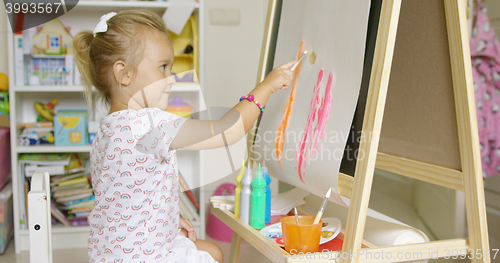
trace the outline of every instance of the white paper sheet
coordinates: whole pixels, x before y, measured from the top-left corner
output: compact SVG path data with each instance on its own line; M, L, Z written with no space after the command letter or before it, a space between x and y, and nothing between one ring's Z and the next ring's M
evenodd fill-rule
M295 188L291 190L271 197L271 215L285 215L289 213L294 207L306 204L304 198L310 194L310 193L299 188Z
M370 0L319 0L313 1L297 0L295 1L284 1L282 10L275 57L275 67L292 60L296 58L301 40L305 41L305 48L316 54L315 63L311 65L307 56L303 61L300 72L292 114L290 118L283 149L283 171L280 170L275 150L275 139L285 103L291 91L291 87L286 91L278 91L270 97L260 124L258 134L254 148L256 161L261 162L265 159L270 175L319 196L324 196L328 189L332 188L331 200L342 205L338 190L338 175L341 161L357 102L361 82L370 3ZM326 130L325 141L318 145L319 152L305 167L304 184L300 181L296 167L296 159L295 155L307 121L314 88L321 68L325 71L320 93L324 95L329 73L333 72L332 96L333 101Z

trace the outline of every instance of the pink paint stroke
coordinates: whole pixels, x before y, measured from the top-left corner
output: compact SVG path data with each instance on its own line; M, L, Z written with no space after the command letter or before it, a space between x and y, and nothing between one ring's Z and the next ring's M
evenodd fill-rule
M333 72L330 72L325 92L325 97L322 99L319 94L320 90L320 85L323 78L323 69L319 73L317 83L313 90L314 94L311 101L310 112L308 116L307 123L304 132L304 136L299 144L299 151L296 151L297 168L300 180L304 183L305 172L301 171L306 167L306 162L310 161L311 156L315 155L317 151L317 143L319 139L323 140L326 134L325 128L327 124L332 102L331 91L331 87L333 76ZM306 150L306 145L311 135L313 135L312 142L307 152ZM313 125L316 119L316 116L318 121L316 126L313 131Z
M331 88L333 77L333 72L330 72L326 88L324 97L318 111L318 123L314 131L313 143L311 144L312 156L316 155L317 149L317 144L318 140L323 140L326 134L325 128L327 124L332 102L331 92Z
M323 69L319 73L317 83L313 90L314 94L311 101L310 110L308 117L306 126L304 131L304 135L303 139L299 142L299 151L296 151L297 168L300 180L304 183L303 177L305 175L302 171L302 167L305 168L307 156L307 153L305 152L306 144L312 131L312 127L315 120L317 108L321 99L319 93L320 89L320 85L322 81L323 77Z

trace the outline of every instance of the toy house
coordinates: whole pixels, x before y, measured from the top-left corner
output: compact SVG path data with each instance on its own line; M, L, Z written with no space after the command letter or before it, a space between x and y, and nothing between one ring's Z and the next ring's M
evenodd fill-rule
M32 42L33 44L32 51L32 55L35 57L41 55L59 55L72 54L72 37L69 32L69 28L65 28L63 24L57 19L54 19L37 28L38 32L33 38Z
M68 29L58 19L54 19L37 28L37 32L32 38L30 42L32 43L31 50L31 57L27 63L27 80L29 85L73 85L73 73L74 65L72 53L72 37Z

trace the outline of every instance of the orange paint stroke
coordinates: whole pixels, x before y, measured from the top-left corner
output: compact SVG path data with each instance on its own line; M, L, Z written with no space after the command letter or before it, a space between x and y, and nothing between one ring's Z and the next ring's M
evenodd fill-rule
M295 70L294 78L292 85L293 85L291 93L288 98L285 104L283 111L283 116L281 120L279 125L275 142L275 148L279 163L280 169L283 170L282 165L282 155L285 137L285 131L287 127L288 129L289 124L289 120L292 113L293 106L293 102L295 97L295 90L297 86L301 65L301 61ZM301 40L299 51L297 57L298 60L304 51L305 42Z

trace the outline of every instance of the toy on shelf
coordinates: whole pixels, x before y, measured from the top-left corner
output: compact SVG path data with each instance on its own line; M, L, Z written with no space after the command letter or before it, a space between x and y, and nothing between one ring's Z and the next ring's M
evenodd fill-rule
M9 89L8 78L5 74L0 72L0 127L10 127L9 112L10 114L9 96L8 87Z
M43 121L43 119L44 119L51 122L54 118L55 113L54 112L54 108L58 101L59 100L55 99L53 101L46 104L41 103L39 102L35 102L34 105L36 111L38 112L39 116L37 120L39 121Z
M193 52L193 50L194 50L192 45L190 44L188 44L184 50L184 54L189 54Z
M37 127L35 128L27 128L23 130L18 139L18 144L21 146L37 145L46 144L50 144L54 143L54 141L53 128L45 128Z
M8 115L10 111L9 100L9 93L7 92L0 92L0 114L4 114Z
M23 123L19 124L19 128L23 130L22 131L18 138L18 144L21 146L37 145L44 144L54 144L54 136L53 132L54 130L52 122L43 121L45 122L27 123Z
M193 106L187 103L182 101L181 97L175 97L173 101L169 103L166 109L168 112L184 117L188 118L192 118L192 114Z
M37 33L33 37L32 56L41 56L60 55L71 54L72 50L72 37L69 32L70 28L68 27L66 28L57 18L48 22L43 25L37 27Z
M8 91L9 85L8 78L6 74L0 72L0 91Z
M18 83L24 85L74 85L75 66L73 56L72 36L69 32L70 28L63 25L57 18L37 27L24 30L21 38L22 48L21 54L15 54L16 60L16 70L20 70L24 71L23 75L24 83Z
M198 82L197 78L196 77L195 72L194 70L190 70L188 71L187 71L179 73L175 73L173 72L172 74L176 81L177 82Z
M83 110L59 110L54 119L55 142L55 146L85 146L88 142L88 112Z
M89 121L88 128L89 144L92 144L97 134L99 126L99 122L95 121Z
M172 45L174 50L175 62L172 68L173 74L177 82L191 82L197 83L196 73L199 71L198 68L198 33L195 20L193 16L191 16L182 31L179 35L169 31L169 33L172 39Z

